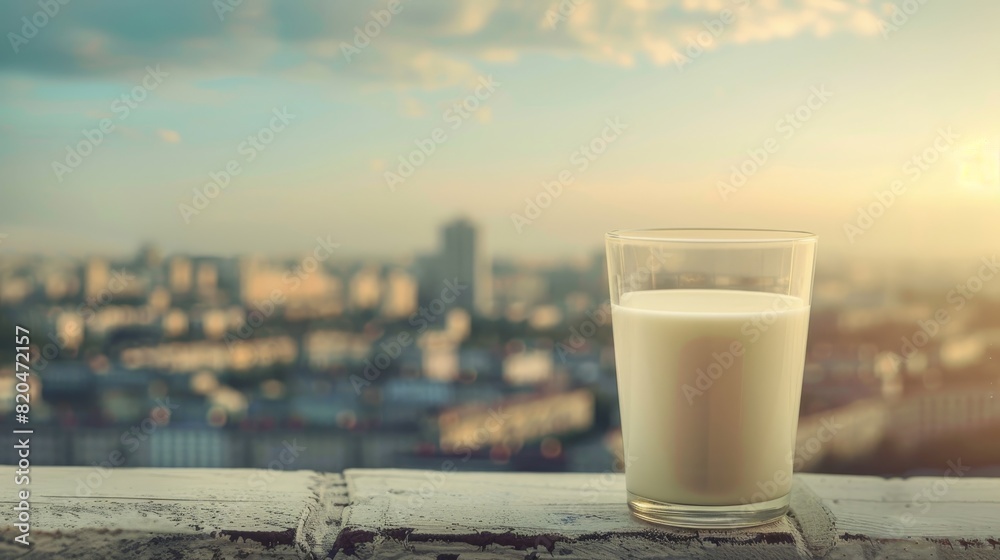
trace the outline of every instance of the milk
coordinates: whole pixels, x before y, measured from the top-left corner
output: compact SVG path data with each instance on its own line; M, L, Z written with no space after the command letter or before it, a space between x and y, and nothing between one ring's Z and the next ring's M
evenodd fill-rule
M809 304L798 298L770 293L727 290L656 290L624 293L619 304L611 306L628 491L643 498L675 504L706 505L734 505L771 500L789 493L809 314Z

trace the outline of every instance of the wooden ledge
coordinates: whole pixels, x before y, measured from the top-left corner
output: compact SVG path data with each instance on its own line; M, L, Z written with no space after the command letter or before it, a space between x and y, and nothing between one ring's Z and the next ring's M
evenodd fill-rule
M12 540L21 532L11 524L19 486L8 476L1 496L6 513L0 532L0 557L141 559L148 558L465 558L691 558L1000 558L1000 480L926 477L906 479L796 474L790 515L776 523L747 530L694 531L656 527L631 518L624 503L624 476L611 474L538 474L458 472L450 467L439 471L354 469L341 475L301 471L272 471L241 469L99 469L75 467L33 467L30 485L30 550Z

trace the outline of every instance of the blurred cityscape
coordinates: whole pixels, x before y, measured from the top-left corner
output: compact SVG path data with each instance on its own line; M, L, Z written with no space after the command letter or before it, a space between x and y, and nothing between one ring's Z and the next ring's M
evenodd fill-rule
M0 315L5 333L21 325L31 331L31 424L36 464L112 466L305 468L336 471L353 467L413 467L437 469L447 460L457 469L610 472L623 470L606 271L602 247L584 259L538 262L493 259L474 223L462 219L443 225L434 254L383 261L342 257L336 239L319 236L303 254L285 258L166 255L150 243L130 259L5 256L0 261ZM984 444L1000 439L1000 399L995 398L1000 362L1000 287L994 255L973 263L868 263L820 259L813 298L795 469L802 471L861 473L888 476L940 473L957 461L977 475L1000 475L1000 446ZM15 383L12 346L1 347L0 416L13 427Z

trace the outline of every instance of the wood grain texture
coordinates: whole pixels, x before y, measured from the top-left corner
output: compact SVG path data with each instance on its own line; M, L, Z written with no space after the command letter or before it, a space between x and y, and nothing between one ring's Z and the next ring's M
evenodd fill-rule
M348 554L364 558L435 557L440 554L459 554L461 558L532 558L554 556L568 558L1000 558L1000 481L987 479L962 479L916 478L908 480L888 480L872 477L796 475L790 516L768 526L736 531L693 531L652 526L630 517L624 502L624 476L607 474L523 474L458 472L448 463L439 471L386 470L345 470L350 499L333 555ZM914 508L913 495L948 483L948 493L910 517L902 516ZM980 516L970 524L967 516Z
M9 523L17 489L11 477L0 483L2 508L7 513L0 523L0 558L311 558L514 558L518 559L677 558L732 559L741 558L904 559L911 558L1000 559L1000 480L956 477L899 479L796 474L790 516L767 526L737 531L697 531L653 526L630 517L624 501L624 476L615 474L544 474L459 472L456 465L444 463L441 470L350 470L341 475L299 471L172 469L114 469L97 484L85 485L94 468L40 467L32 469L32 549L11 542L17 531Z
M344 511L343 528L335 554L354 554L366 558L393 558L407 553L410 557L432 557L441 553L460 554L462 558L530 558L554 555L563 558L797 558L811 555L793 520L786 518L767 526L747 530L703 532L679 529L669 530L644 523L629 515L625 502L624 476L607 474L491 474L456 472L446 467L443 471L375 470L351 470L344 472L352 502Z
M69 467L33 467L30 492L32 553L27 558L92 558L96 549L106 558L235 558L248 552L262 558L299 558L314 545L332 546L332 541L306 539L301 528L315 524L318 518L329 514L339 520L339 509L347 503L342 476L303 471L184 469L108 469ZM13 558L25 553L25 547L12 542L18 531L9 525L1 527L0 558ZM12 511L17 490L11 477L4 485L0 500L4 511ZM0 522L6 525L13 518L6 516Z

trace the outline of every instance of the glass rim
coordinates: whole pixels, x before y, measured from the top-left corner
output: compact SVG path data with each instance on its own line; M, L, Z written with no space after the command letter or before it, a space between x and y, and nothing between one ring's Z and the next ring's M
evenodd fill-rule
M802 231L790 230L727 228L640 228L638 229L627 229L613 230L604 234L607 240L655 242L720 244L721 243L744 243L749 244L776 243L816 242L818 236L814 233Z

